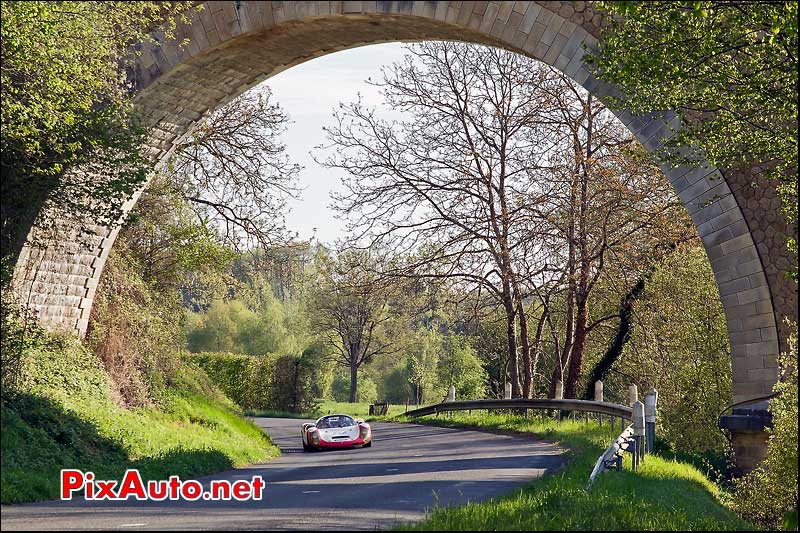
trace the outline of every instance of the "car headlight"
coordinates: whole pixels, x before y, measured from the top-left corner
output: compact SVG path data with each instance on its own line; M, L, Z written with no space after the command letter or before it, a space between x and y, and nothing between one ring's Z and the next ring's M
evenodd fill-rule
M320 439L319 434L317 431L313 431L310 436L313 443L315 444L319 444Z
M359 426L361 439L366 440L369 435L370 431L370 429L368 426L362 425L363 426Z

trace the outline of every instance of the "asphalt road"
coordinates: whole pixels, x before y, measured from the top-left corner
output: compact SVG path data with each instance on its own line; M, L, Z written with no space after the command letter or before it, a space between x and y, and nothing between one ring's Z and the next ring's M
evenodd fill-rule
M372 448L303 453L299 433L302 420L255 418L255 422L267 432L284 453L281 457L268 463L240 468L200 479L249 479L258 473L267 481L262 501L230 502L187 501L167 502L119 502L55 501L1 507L2 530L95 529L315 529L372 530L421 519L435 506L459 505L500 495L563 464L562 450L554 445L529 438L408 424L374 423Z

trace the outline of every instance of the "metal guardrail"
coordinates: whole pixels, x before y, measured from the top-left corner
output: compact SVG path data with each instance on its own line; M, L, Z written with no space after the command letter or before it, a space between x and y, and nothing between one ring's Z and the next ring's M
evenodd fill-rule
M622 431L603 452L596 462L589 478L586 490L590 489L599 473L613 468L622 470L622 459L624 452L631 452L633 460L632 468L635 472L647 453L651 453L654 447L656 422L657 391L653 388L645 394L645 404L638 400L638 391L636 385L631 385L629 392L631 407L603 401L603 383L598 381L595 385L595 400L561 399L562 391L560 381L556 385L556 398L549 399L500 399L457 401L447 401L405 412L405 416L416 417L456 411L466 411L486 409L507 410L519 410L536 409L557 411L559 421L563 412L583 412L620 418ZM506 395L510 395L510 390L507 386ZM626 420L630 424L625 427Z
M634 440L632 439L634 431L632 423L608 446L598 459L590 475L586 488L587 492L590 489L598 474L612 468L621 470L623 452L628 451L634 452L632 448Z
M632 408L613 403L588 400L566 399L488 399L486 400L476 400L445 402L405 412L405 416L414 417L424 416L446 412L488 409L544 409L566 411L578 411L618 417L630 420L632 416Z

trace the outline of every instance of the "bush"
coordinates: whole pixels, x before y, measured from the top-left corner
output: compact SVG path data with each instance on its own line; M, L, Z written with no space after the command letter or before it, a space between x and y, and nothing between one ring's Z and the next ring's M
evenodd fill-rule
M180 355L182 345L181 303L177 292L155 290L142 277L140 268L125 239L120 237L104 268L92 310L86 340L87 345L103 362L120 401L124 406L143 406L158 402L174 378L181 364Z
M313 366L311 361L298 357L289 355L278 357L272 354L261 356L225 353L209 353L191 354L190 359L199 365L208 374L212 381L224 391L226 395L243 409L252 410L268 410L297 412L307 412L316 409L313 391Z
M272 409L297 413L315 412L318 405L312 389L313 368L308 360L292 356L282 356L275 361L273 373L270 382L270 405Z
M7 503L56 498L58 494L58 472L63 468L77 468L94 471L98 478L118 479L127 468L138 468L146 479L162 479L170 475L192 477L264 460L279 453L265 434L249 421L241 419L235 411L235 406L210 384L208 378L193 364L183 364L177 369L174 383L162 398L158 408L147 407L131 409L120 408L112 399L113 386L101 360L74 339L46 334L41 342L23 354L21 378L12 396L3 398L1 444L2 502Z
M766 459L753 471L736 482L734 500L734 508L747 519L770 529L797 529L798 481L798 399L797 340L795 335L790 341L790 351L781 359L786 379L776 384L774 389L779 395L770 402L774 426L769 437Z

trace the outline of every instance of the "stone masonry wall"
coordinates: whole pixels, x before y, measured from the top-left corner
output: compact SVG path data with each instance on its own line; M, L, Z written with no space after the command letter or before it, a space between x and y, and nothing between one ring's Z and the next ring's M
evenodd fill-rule
M202 3L203 10L191 12L189 25L179 27L175 41L167 41L159 32L152 34L157 42L140 45L140 56L130 74L136 82L137 105L152 129L148 150L153 162L163 162L197 119L276 73L318 56L356 46L381 42L435 39L458 40L504 47L551 64L602 99L616 90L592 77L583 60L585 49L595 47L602 18L585 2L387 2L383 1L299 2L217 1ZM788 257L780 239L788 230L781 224L771 183L755 189L749 186L755 174L752 170L724 175L706 164L696 168L662 168L691 215L706 248L719 286L729 328L736 401L768 394L777 377L777 356L785 331L775 327L784 314L797 317L797 289L785 279ZM45 324L84 334L99 277L117 232L98 227L86 246L78 245L71 225L57 229L57 237L44 249L26 245L16 266L15 287L22 299L38 309ZM658 147L680 121L672 115L636 117L623 110L616 114L650 151ZM133 207L138 194L126 206Z

